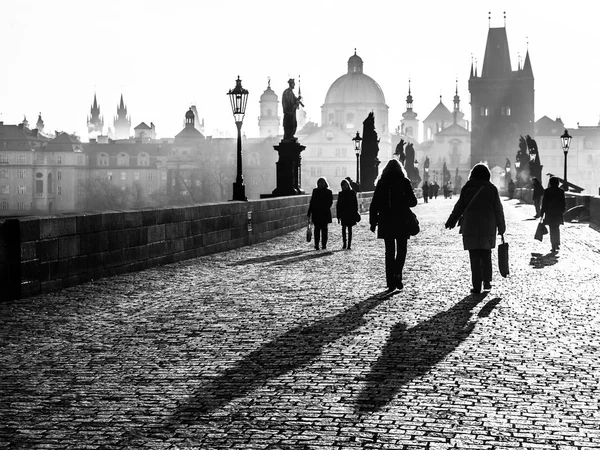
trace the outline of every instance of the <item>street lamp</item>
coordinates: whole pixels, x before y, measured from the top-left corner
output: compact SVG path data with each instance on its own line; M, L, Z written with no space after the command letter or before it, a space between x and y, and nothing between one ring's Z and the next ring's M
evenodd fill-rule
M564 154L564 168L563 189L568 192L567 175L567 157L572 137L568 132L566 128L561 138L562 147Z
M362 139L360 136L359 132L357 130L356 135L353 139L354 143L355 152L357 160L356 171L356 182L360 187L360 171L359 169L360 165L360 161L361 149Z
M243 183L242 168L242 157L241 134L241 129L246 108L248 95L248 90L242 88L241 80L238 75L235 88L230 90L227 94L230 99L233 114L237 128L238 133L237 138L237 173L236 180L233 184L233 201L247 201L247 198L245 194L245 187Z

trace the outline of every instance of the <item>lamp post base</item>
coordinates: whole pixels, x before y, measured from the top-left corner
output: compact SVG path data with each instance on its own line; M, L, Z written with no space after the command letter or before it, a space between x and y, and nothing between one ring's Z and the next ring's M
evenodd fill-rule
M233 185L233 197L232 201L247 201L247 198L245 194L245 185L241 182L234 182Z

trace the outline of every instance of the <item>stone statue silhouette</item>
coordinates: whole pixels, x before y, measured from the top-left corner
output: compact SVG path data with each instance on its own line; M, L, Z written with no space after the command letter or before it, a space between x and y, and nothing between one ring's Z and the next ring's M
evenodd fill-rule
M284 115L283 120L284 136L282 141L295 141L294 137L297 127L296 110L303 105L301 101L301 96L297 97L294 93L295 81L293 78L288 80L289 87L283 92L282 99L282 106Z

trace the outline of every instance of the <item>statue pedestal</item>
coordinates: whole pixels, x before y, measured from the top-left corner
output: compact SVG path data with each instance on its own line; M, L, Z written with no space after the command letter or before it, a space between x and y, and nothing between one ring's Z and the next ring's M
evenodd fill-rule
M301 188L301 179L300 174L301 162L301 158L300 154L306 147L302 145L295 138L292 140L282 140L279 144L274 146L279 155L279 159L276 165L276 187L272 194L261 195L262 198L297 195L306 193Z

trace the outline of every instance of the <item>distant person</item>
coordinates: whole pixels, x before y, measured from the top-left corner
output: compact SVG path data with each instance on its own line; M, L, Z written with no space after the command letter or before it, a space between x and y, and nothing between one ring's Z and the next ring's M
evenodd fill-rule
M471 292L476 294L481 293L482 285L484 290L491 290L492 273L491 250L496 245L496 234L504 235L505 229L505 222L503 210L497 188L490 182L491 174L486 164L478 163L472 169L468 180L463 187L458 200L444 227L448 229L454 228L461 217L460 233L463 237L463 248L469 251L472 282Z
M549 227L550 240L552 247L554 253L560 249L560 225L564 224L563 215L566 208L565 194L563 189L559 188L559 179L556 177L551 177L549 181L549 187L544 191L540 213L540 217L543 217L543 223Z
M336 206L337 219L339 225L341 222L343 244L342 249L351 249L353 227L357 222L357 218L359 215L357 197L356 192L351 187L349 183L345 178L341 183L341 190L338 194L338 198Z
M439 187L439 185L436 180L435 182L434 180L433 189L433 195L436 200L439 192L440 185Z
M307 214L309 221L311 218L314 225L314 245L316 250L319 250L319 243L322 242L322 249L327 249L328 231L328 224L332 222L331 207L333 203L333 195L331 190L325 177L322 177L317 180L317 187L313 189Z
M513 180L511 179L508 184L508 195L509 199L513 199L516 187L516 186Z
M373 233L377 229L377 238L384 239L385 249L385 266L387 287L391 291L397 288L403 289L402 273L406 258L409 235L406 226L408 215L412 215L410 208L417 205L417 200L410 181L407 177L404 167L397 159L391 159L384 168L375 189L370 207L370 228Z
M425 203L428 203L428 199L429 195L430 187L427 181L424 181L422 187L423 198Z
M351 179L352 178L348 176L344 179L347 180L351 188L356 192L361 192L360 187L358 183Z
M538 218L541 217L541 201L544 194L544 189L542 184L538 178L532 176L532 181L533 193L532 197L534 204L536 213L534 218Z

